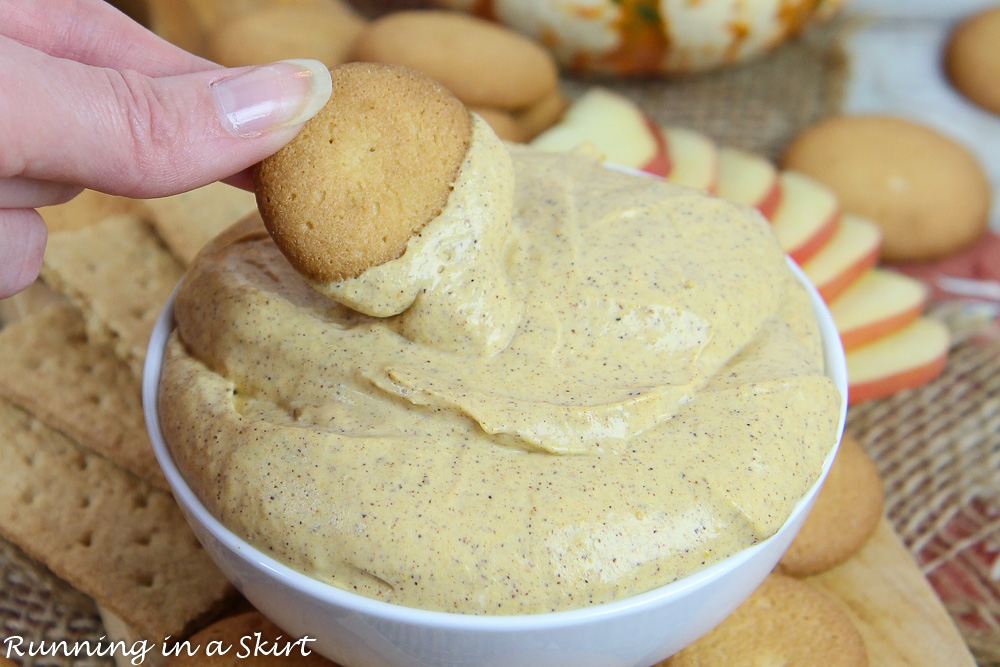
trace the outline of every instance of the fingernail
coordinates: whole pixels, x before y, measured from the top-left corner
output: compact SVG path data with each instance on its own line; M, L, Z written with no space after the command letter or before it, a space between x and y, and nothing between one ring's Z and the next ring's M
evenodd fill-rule
M210 87L220 121L229 133L238 137L252 137L280 128L303 123L314 116L325 105L331 94L331 77L326 66L317 60L297 59L282 61L254 68L213 83Z

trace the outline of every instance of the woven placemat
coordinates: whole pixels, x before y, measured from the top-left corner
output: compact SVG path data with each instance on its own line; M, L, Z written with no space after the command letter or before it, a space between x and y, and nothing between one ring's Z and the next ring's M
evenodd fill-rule
M30 643L65 641L69 642L86 641L93 643L101 641L105 633L102 622L91 600L74 589L12 545L0 538L0 640L18 638L24 641L23 650ZM107 657L79 657L71 659L64 656L25 656L23 665L42 667L62 667L72 665L83 667L113 667L114 661ZM0 655L6 656L9 646L0 642Z
M981 664L1000 664L1000 606L993 563L1000 546L1000 370L1000 342L971 337L955 349L941 378L928 385L881 401L852 407L848 428L874 457L885 479L887 513L893 525L937 589ZM687 127L703 132L723 145L751 150L776 159L795 133L839 109L848 66L839 42L848 25L834 21L751 63L739 67L695 77L665 80L563 79L564 89L571 97L594 85L606 86L637 101L659 124ZM105 631L91 602L68 587L15 548L0 539L0 638L16 635L32 640L99 640ZM371 17L390 10L427 6L423 0L352 0L361 11ZM109 659L72 660L47 657L24 660L24 665L112 665Z

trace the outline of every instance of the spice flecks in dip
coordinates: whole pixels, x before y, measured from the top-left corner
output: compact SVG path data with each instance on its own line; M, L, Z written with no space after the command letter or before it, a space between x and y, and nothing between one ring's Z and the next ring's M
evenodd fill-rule
M477 123L472 146L446 209L412 240L403 256L335 287L347 306L321 297L290 267L261 228L250 222L232 230L203 252L177 296L177 331L170 343L161 383L161 420L167 442L185 478L215 517L257 547L313 577L377 598L408 606L480 614L538 613L615 600L665 584L772 535L814 480L835 437L840 396L823 373L817 326L806 294L792 277L765 220L748 210L658 181L614 173L587 159L506 148Z

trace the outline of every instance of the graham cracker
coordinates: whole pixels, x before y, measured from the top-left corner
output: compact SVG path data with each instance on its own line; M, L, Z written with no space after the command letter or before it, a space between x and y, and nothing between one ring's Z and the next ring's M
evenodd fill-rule
M79 445L107 459L153 485L169 491L168 485L158 465L146 432L142 412L140 380L108 345L87 342L82 315L73 306L56 304L0 331L0 396L75 440Z
M192 191L159 199L145 200L144 204L152 214L150 221L159 235L170 249L184 264L189 265L203 246L221 232L256 209L256 201L253 193L217 182Z
M144 209L141 201L107 194L91 190L84 190L73 199L66 203L38 208L38 211L46 224L50 234L58 232L78 230L97 223L109 217L126 214L143 215Z
M0 327L10 325L40 310L53 303L66 301L64 297L50 288L41 280L37 279L30 286L18 293L0 301Z
M162 642L165 637L181 638L191 631L198 621L215 612L235 592L196 540L170 494L157 490L102 458L79 449L63 435L10 404L0 401L0 533L146 638Z
M149 223L136 216L115 216L83 229L50 235L42 267L42 275L47 284L64 294L82 311L88 336L93 340L110 344L118 355L128 363L136 375L141 375L146 346L157 316L183 273L183 266L163 245Z

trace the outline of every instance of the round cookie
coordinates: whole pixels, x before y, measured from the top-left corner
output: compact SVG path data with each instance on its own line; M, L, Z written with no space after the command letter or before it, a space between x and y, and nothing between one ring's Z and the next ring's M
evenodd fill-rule
M189 656L183 649L180 656L171 657L164 667L280 667L288 664L297 667L336 667L334 663L322 657L311 649L312 642L295 644L287 650L285 656L263 655L265 649L273 652L276 643L282 649L295 642L296 638L289 636L256 610L220 620L197 633L188 640L192 647L198 647L196 654ZM206 655L210 642L217 642L213 647L230 648L224 655ZM257 652L257 639L254 635L259 632L261 636L261 650Z
M869 218L880 226L883 232L882 257L888 261L924 261L947 256L972 244L985 231L990 204L990 185L980 164L970 152L952 140L926 127L896 117L861 115L834 117L806 130L793 141L784 158L784 168L805 173L831 188L838 197L845 212Z
M511 109L526 107L538 101L557 86L557 68L551 55L539 45L524 37L491 22L461 13L429 10L416 10L390 14L371 23L358 39L354 54L356 60L399 64L421 72L440 82L467 105Z
M661 664L670 667L693 667L783 665L823 665L827 667L861 667L869 664L863 639L851 620L834 600L811 584L778 574L772 574L763 583L735 612L707 635Z
M226 67L257 65L293 58L311 58L319 60L330 67L346 62L358 36L367 23L348 5L336 0L322 5L272 5L243 13L230 21L221 22L208 37L207 56L212 60Z
M952 33L946 48L945 66L949 79L962 94L977 105L996 114L1000 114L1000 6L969 17L960 23Z
M864 545L875 530L883 514L883 492L881 479L874 463L855 440L849 436L845 436L827 479L819 494L812 510L798 535L778 565L781 571L792 576L804 576L819 573L846 561Z
M569 106L569 102L557 86L552 91L530 106L518 112L515 119L520 126L525 138L529 141L557 123Z
M472 138L471 113L439 84L400 66L356 62L331 70L333 85L331 99L290 144L254 167L255 192L262 219L278 247L300 273L313 282L328 283L356 277L369 268L401 256L410 237L442 211Z
M509 112L505 110L486 107L470 107L470 110L480 115L487 123L499 138L506 141L519 142L524 142L525 138L524 134L520 126Z

